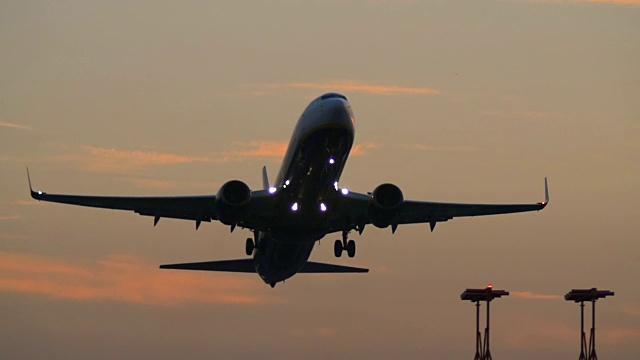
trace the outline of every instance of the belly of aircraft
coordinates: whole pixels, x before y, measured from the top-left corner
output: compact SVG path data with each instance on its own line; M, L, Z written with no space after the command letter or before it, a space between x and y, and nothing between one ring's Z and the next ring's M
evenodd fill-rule
M315 242L314 238L296 238L291 235L286 237L276 238L271 234L267 234L260 242L256 250L254 259L256 262L256 270L265 283L272 284L285 280L299 272L306 263L309 258Z

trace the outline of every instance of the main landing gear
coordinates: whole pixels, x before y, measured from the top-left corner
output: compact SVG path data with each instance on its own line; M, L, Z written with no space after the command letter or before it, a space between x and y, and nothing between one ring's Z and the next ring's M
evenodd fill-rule
M260 241L259 240L260 236L258 231L253 231L254 235L254 238L248 238L246 239L245 250L247 256L252 256L255 250L257 250L260 245L265 245Z
M334 244L334 255L337 257L341 257L344 250L346 250L349 257L352 258L355 256L356 250L356 245L354 240L348 240L348 236L349 232L344 230L342 233L342 240L336 240Z

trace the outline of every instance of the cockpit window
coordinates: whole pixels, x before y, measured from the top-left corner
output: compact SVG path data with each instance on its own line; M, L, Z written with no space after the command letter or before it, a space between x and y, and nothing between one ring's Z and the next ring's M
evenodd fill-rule
M321 100L323 100L333 98L340 98L346 100L348 99L343 95L336 93L328 93L321 96Z

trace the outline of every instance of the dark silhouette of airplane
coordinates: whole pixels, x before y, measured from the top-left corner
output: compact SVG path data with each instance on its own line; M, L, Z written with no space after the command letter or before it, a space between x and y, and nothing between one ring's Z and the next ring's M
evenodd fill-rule
M354 116L347 98L338 93L327 93L312 101L304 111L296 125L281 167L274 184L269 183L266 168L263 168L263 189L252 191L243 181L231 180L224 184L215 195L163 197L131 197L87 196L52 194L33 190L29 179L31 195L36 200L110 209L128 210L154 218L154 225L163 217L196 221L196 230L204 222L217 220L231 227L232 232L237 226L251 230L254 237L246 239L246 254L253 257L246 259L162 265L162 269L176 269L258 273L264 282L272 286L291 277L297 273L344 273L367 272L367 269L312 262L308 260L315 243L329 233L341 233L342 239L334 242L334 255L339 258L345 250L349 257L355 257L356 243L348 238L351 231L362 232L367 224L380 228L390 227L393 232L402 224L429 223L432 232L437 223L457 217L501 214L543 210L549 201L547 181L545 177L545 202L533 204L463 204L404 200L402 191L395 185L386 183L375 188L372 193L360 194L339 187L339 180L353 144L355 127Z

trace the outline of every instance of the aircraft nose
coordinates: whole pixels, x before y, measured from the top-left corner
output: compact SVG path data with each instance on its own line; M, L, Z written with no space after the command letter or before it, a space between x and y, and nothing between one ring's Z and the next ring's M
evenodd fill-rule
M346 96L343 95L338 93L326 93L320 97L320 100L323 100L335 98L344 99L342 100L348 101L346 97Z
M326 99L322 102L323 111L328 117L332 123L345 126L349 128L353 128L355 122L353 114L350 106L348 102L344 96L340 95L340 97L334 97Z

